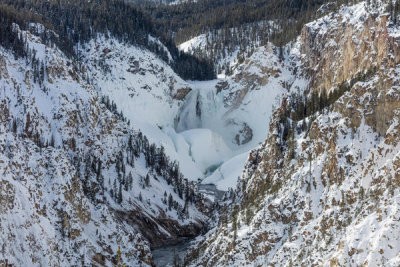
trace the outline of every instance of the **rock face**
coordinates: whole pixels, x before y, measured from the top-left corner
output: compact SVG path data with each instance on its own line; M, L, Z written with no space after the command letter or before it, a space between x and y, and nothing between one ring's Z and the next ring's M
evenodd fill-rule
M184 88L180 88L176 90L176 94L172 97L177 100L181 100L185 99L185 97L189 94L192 89L188 87Z
M311 78L310 87L316 90L326 90L327 92L342 82L350 79L358 73L380 68L381 66L390 67L394 67L400 59L399 42L399 35L390 33L394 30L390 28L390 20L387 13L382 13L382 7L378 8L367 7L369 13L367 14L364 6L361 4L336 14L329 15L307 25L303 29L300 36L301 45L301 53L305 55L302 61L305 67L307 73Z
M287 116L294 99L289 96L275 112L270 124L269 135L261 147L251 152L234 197L223 205L221 217L216 226L202 238L198 239L187 259L188 265L195 266L398 266L400 262L399 231L399 166L400 79L398 26L392 25L384 13L385 5L373 9L364 2L351 7L344 7L336 14L331 14L305 26L297 44L293 48L292 53L301 52L302 67L299 72L309 78L309 85L302 88L306 94L334 89L344 81L353 79L346 91L335 102L302 120L294 121Z
M150 143L142 133L132 130L121 114L107 102L100 99L94 86L87 79L87 68L79 68L58 49L43 44L40 38L17 28L27 41L27 45L36 56L34 60L45 63L46 71L39 83L31 60L15 59L12 53L0 47L0 236L0 265L31 266L86 266L91 265L112 266L117 263L117 254L120 249L122 261L132 266L152 266L153 262L150 247L179 240L181 234L196 235L206 218L195 204L199 199L192 185L184 179L177 164L171 162L160 147ZM112 55L112 49L100 49L101 56L107 57Z

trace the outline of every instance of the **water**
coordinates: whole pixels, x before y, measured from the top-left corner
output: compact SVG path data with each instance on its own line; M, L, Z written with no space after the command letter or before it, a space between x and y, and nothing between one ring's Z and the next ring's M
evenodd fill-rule
M186 239L174 245L170 245L158 248L152 251L154 262L157 267L169 267L173 266L174 258L179 257L182 263L190 243L194 239ZM215 201L219 201L223 196L225 192L218 190L214 184L198 184L199 190L203 193L209 195Z
M184 104L181 108L179 115L176 122L175 129L178 133L191 129L202 128L201 109L200 95L199 90L193 89L189 94Z
M157 267L166 267L173 266L174 260L174 258L179 257L179 258L182 263L187 249L189 246L191 239L189 239L175 245L172 245L159 248L152 251L154 262Z

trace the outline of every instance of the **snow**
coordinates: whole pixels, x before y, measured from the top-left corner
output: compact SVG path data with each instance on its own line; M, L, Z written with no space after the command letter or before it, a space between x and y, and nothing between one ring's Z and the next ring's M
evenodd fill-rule
M224 191L237 187L238 178L247 183L246 192L257 192L257 178L281 183L276 194L267 194L252 211L256 214L247 223L244 212L238 214L239 223L234 248L243 253L225 255L232 266L272 263L287 264L290 259L305 257L328 266L328 259L336 259L341 266L349 264L347 255L355 248L358 253L350 258L359 264L399 266L399 189L388 192L398 174L399 144L390 144L390 136L397 137L398 118L389 121L389 128L382 138L366 121L366 117L374 113L370 108L375 97L397 99L398 86L376 94L380 86L378 76L358 85L367 91L360 97L347 92L337 103L350 110L354 104L351 100L358 100L361 123L353 134L349 119L339 112L328 111L317 114L311 132L296 134L296 157L283 164L286 168L266 177L264 168L268 163L271 146L258 147L267 137L271 115L285 94L307 88L308 80L294 75L292 66L300 67L301 59L299 43L285 49L285 58L281 63L272 45L257 48L252 55L236 67L233 75L206 82L184 81L164 62L147 50L101 37L80 48L88 75L96 87L97 92L81 79L75 79L68 73L74 69L59 50L44 46L38 37L27 34L29 45L48 66L62 69L50 82L46 79L47 93L32 80L30 66L23 60L14 60L10 53L0 48L1 82L0 165L2 171L0 183L1 203L0 240L11 240L0 257L8 254L15 265L82 265L77 254L84 255L83 260L89 262L95 253L109 250L112 257L119 245L127 253L122 257L134 266L143 265L138 254L150 248L136 228L115 217L114 211L138 212L151 222L164 215L186 225L205 220L205 216L191 204L188 218L180 220L177 211L169 209L162 199L165 191L183 206L184 202L166 181L149 170L142 155L126 171L134 174L133 190L123 191L123 203L117 204L109 193L111 186L117 179L115 162L130 130L140 130L154 143L163 147L172 160L177 160L184 175L191 180L203 179L203 185L212 184ZM106 180L104 202L94 205L82 191L76 168L71 162L76 153L67 148L67 142L72 136L76 137L78 153L95 155L105 163L102 172ZM229 248L233 236L232 223L228 223L222 236L214 228L205 237L213 236L205 253L215 256L218 249ZM56 137L55 147L39 148L23 134L27 111L44 141ZM362 25L366 13L364 2L350 7L342 7L340 23ZM98 94L108 96L132 123L130 127L119 121L99 103ZM249 151L257 147L263 160L256 171L261 177L246 177L250 172L245 168ZM67 221L78 237L69 239L61 236L58 213L61 208L71 215ZM267 239L261 246L269 246L268 252L259 254L252 263L248 262L246 251L259 241L260 236ZM319 33L325 33L336 24L327 16L307 25ZM184 50L204 46L206 36L199 36L180 46ZM327 219L334 220L333 231L326 227L329 237L320 236ZM18 134L11 133L9 125L12 118L19 122ZM178 89L191 89L190 93L182 100L176 98ZM393 68L388 77L398 84L399 68ZM157 224L159 232L171 237L167 228ZM150 186L144 188L142 180L148 174L150 178ZM359 199L361 187L366 191L366 200ZM388 30L391 36L398 36L398 31L394 27ZM343 182L336 176L336 172L344 172ZM381 191L380 199L374 200L372 194ZM329 159L339 170L328 168ZM339 45L331 40L326 43L332 47ZM46 30L39 25L30 25L41 31ZM339 221L348 225L338 230ZM5 116L5 106L12 117ZM345 208L332 203L345 203ZM96 229L104 235L99 239ZM59 247L66 254L59 254ZM357 201L350 203L352 197Z
M235 188L239 178L241 177L245 164L248 158L248 152L245 152L234 157L226 161L219 167L209 176L202 181L203 184L215 184L218 190L226 191L230 188Z
M185 176L191 180L196 180L202 176L202 172L196 165L184 147L177 147L175 143L181 141L172 130L182 102L173 98L179 88L189 88L189 84L176 75L170 67L149 51L130 45L118 42L117 40L101 38L93 40L82 49L82 53L88 65L90 76L95 78L96 86L102 95L108 96L131 122L134 129L141 130L148 138L150 142L164 146L167 155L181 163L181 170ZM97 64L106 59L104 63L110 71L105 73ZM103 52L105 49L111 50L106 56Z
M132 123L133 129L139 129L153 142L164 147L168 155L179 162L184 176L194 181L206 178L210 172L231 158L249 151L265 139L268 129L268 125L272 112L273 104L278 105L281 95L287 90L283 88L283 81L290 80L295 84L299 83L279 61L272 47L261 47L245 62L239 67L236 75L247 75L245 79L234 76L210 81L184 81L173 72L171 68L148 51L100 36L82 48L82 55L87 64L90 76L95 79L96 86L100 93L109 97ZM190 92L182 101L173 98L179 88L190 88ZM185 49L204 42L206 36L201 36L180 47ZM229 89L218 92L216 88L220 82L229 84ZM234 177L226 177L230 187L237 176L237 171ZM246 135L251 136L246 144L240 144L246 140ZM99 67L99 63L106 65L105 71ZM240 100L236 99L240 94L245 96ZM270 71L281 75L264 73ZM227 189L226 185L218 188ZM254 83L251 79L258 79ZM261 81L268 78L266 82Z
M210 31L194 37L180 44L177 48L182 51L202 57L211 58L214 60L218 70L218 78L227 78L226 72L225 67L228 66L232 70L236 70L241 63L238 58L246 59L253 54L253 50L263 46L259 40L263 38L257 38L258 34L265 34L266 31L280 31L279 25L270 20L264 20L256 22L258 30L255 37L254 35L254 29L255 23L242 24L239 29L234 27L227 29L231 34L238 34L239 31L243 32L241 38L247 39L248 46L244 49L238 45L229 49L225 49L225 51L221 51L220 49L215 49L216 46L223 46L222 41L224 38L225 30Z
M69 71L67 61L59 51L41 47L36 38L28 35L28 39L35 42L30 44L43 53L38 53L39 59L46 59L49 67L55 64L65 69L60 78L50 83L46 82L47 94L27 74L31 67L23 60L15 61L12 55L0 48L0 57L4 67L1 80L3 89L0 94L2 101L9 104L11 118L23 123L28 111L32 122L39 131L44 141L49 140L52 134L59 137L54 148L50 147L40 149L30 140L10 132L7 121L3 119L0 125L0 141L1 145L0 162L2 173L0 190L2 196L7 195L7 204L1 201L0 240L10 241L2 244L3 252L0 257L2 263L5 255L11 264L22 266L54 265L65 266L89 261L90 257L97 251L105 251L96 233L96 229L102 233L111 254L118 249L117 239L122 249L132 254L124 260L128 259L134 264L140 264L140 259L136 258L137 246L141 246L144 252L149 251L147 243L140 240L141 236L136 230L126 226L118 227L113 215L106 206L95 207L82 192L76 173L75 167L71 165L69 154L60 147L62 139L69 138L71 129L76 134L78 147L84 137L80 136L80 130L92 139L95 132L100 129L89 128L74 129L69 123L69 116L77 109L74 103L82 103L80 116L92 107L85 105L89 102L95 103L96 94L92 90L77 82L65 73ZM60 235L59 214L61 209L71 216L68 220L69 227L77 236L68 240ZM103 135L103 148L106 152L113 143L109 135ZM92 124L94 117L90 117L86 123ZM137 244L127 246L129 239ZM100 119L107 119L106 111ZM105 216L109 221L103 221ZM21 132L20 125L17 131ZM60 115L59 119L53 118ZM3 151L6 146L8 151ZM80 244L85 244L84 249Z
M279 105L280 99L286 91L283 87L283 81L290 81L295 89L307 82L295 78L279 61L276 55L274 55L271 47L260 47L246 62L239 66L237 74L228 78L202 82L194 81L189 82L192 89L185 102L181 107L176 128L178 133L182 134L189 129L205 128L210 130L221 137L230 150L230 157L223 156L209 152L209 159L221 157L220 163L240 155L232 161L243 166L248 151L258 146L266 137L274 105ZM240 174L239 167L229 173L224 170L233 163L223 166L225 175L223 181L217 169L211 179L205 178L204 183L218 180L217 189L226 190L234 184ZM238 133L247 129L251 129L252 138L244 145L236 142L243 142L246 136ZM228 84L228 89L218 92L216 88L222 83ZM208 167L213 167L218 161L213 159ZM196 142L203 143L200 137ZM236 78L241 77L245 74L245 78ZM251 79L257 79L254 83ZM267 79L264 83L262 79Z
M353 6L342 6L340 11L333 15L329 14L321 18L307 24L305 25L317 32L321 35L325 34L328 30L337 27L337 23L345 23L349 25L355 25L359 28L363 27L363 23L367 16L366 3L367 2L363 1ZM332 19L332 16L339 17L342 19L339 21Z
M206 34L202 34L200 35L195 37L179 45L178 48L180 50L187 53L197 49L201 49L205 47L207 41L207 37Z
M213 228L193 245L198 256L189 266L212 264L218 266L314 265L323 266L398 266L400 261L399 216L399 202L400 192L397 184L393 184L398 176L400 148L398 137L399 121L398 100L399 68L392 52L387 50L389 64L382 63L381 68L364 82L360 82L329 108L315 114L310 130L295 135L295 156L292 160L285 153L279 154L280 139L274 141L274 134L280 134L280 128L270 129L269 138L251 154L258 157L257 163L249 163L244 169L238 193L224 203L232 210L237 206L239 211L235 216L228 212L228 223L216 223ZM344 22L343 29L357 32L366 20L379 24L386 5L379 1L372 1L372 5L379 5L374 9L362 2L351 7L342 7L337 14L329 15L307 25L314 33L321 34L330 33L317 44L309 44L321 57L321 61L330 60L325 54L327 45L338 46L339 52L343 52L345 44L331 41L342 37L342 31L335 33L335 27ZM308 59L300 55L301 43L297 42L285 58L285 63L302 68L301 64ZM218 183L226 173L234 172L234 164L227 161L203 182ZM307 88L307 80L289 79L289 89L295 91L297 86L300 91ZM314 77L324 79L324 73L316 67ZM233 228L232 217L237 217L237 230ZM397 32L396 26L390 24L389 32ZM378 118L383 117L387 123L382 127ZM258 66L251 66L250 71L258 72ZM275 157L286 156L278 159L270 158L270 153ZM389 81L384 85L380 85L382 80ZM358 66L348 70L355 72ZM363 42L354 38L353 42ZM390 107L384 103L394 103ZM280 123L277 116L275 123ZM347 40L352 41L351 34ZM253 212L255 216L247 216ZM234 240L234 230L237 234Z
M128 136L132 131L127 124L120 121L100 103L98 92L82 78L81 73L70 75L75 71L72 63L60 50L43 45L39 37L23 32L27 38L29 46L37 51L37 58L46 64L48 70L42 86L33 81L32 68L24 59L16 60L12 54L0 47L0 97L1 101L0 140L0 197L7 196L7 204L0 200L0 240L10 240L1 248L0 263L6 255L9 263L20 266L51 265L65 266L87 264L97 252L105 256L105 265L111 265L110 259L121 246L123 260L134 266L147 266L151 255L148 241L144 238L135 224L117 219L115 212L134 212L155 223L161 233L170 237L170 231L157 223L159 215L176 221L177 227L195 224L205 220L205 216L193 205L189 205L189 215L182 219L175 209L168 209L168 205L162 200L165 192L183 207L185 202L165 179L151 172L147 166L143 155L136 159L133 166L126 164L126 173L133 173L132 190L122 190L123 200L119 205L111 196L110 191L114 182L119 179L116 170L115 161L120 152L126 160L125 148ZM148 116L154 120L152 124L139 116L143 111L130 106L117 92L126 93L120 88L127 84L109 82L116 77L99 68L90 73L92 81L98 86L102 85L113 98L127 105L123 107L141 113L132 115L132 124L151 133L158 146L175 147L171 138L155 124L156 119L173 121L173 117L166 117L170 109L178 110L179 103L164 103L156 97L143 96L145 100L166 109L161 118L154 116L155 111ZM95 198L102 201L96 203L83 192L81 177L84 170L80 169L80 175L76 164L78 155L86 160L85 154L98 159L103 163L101 173L104 178L104 195L96 191ZM38 132L44 144L55 137L55 146L40 148L26 136L29 131ZM86 51L100 54L96 64L109 54L104 52L105 47L94 44ZM128 82L160 82L165 76L156 80L154 72L147 81L140 80L139 73ZM65 220L67 234L64 238L60 231L61 212L67 213ZM182 159L180 167L190 173L197 168L194 164L188 166ZM142 178L149 174L151 184L144 189ZM10 131L12 121L17 121L17 134ZM68 144L73 136L76 146L73 151ZM176 84L187 85L184 81L174 76ZM148 53L143 56L158 62L154 55ZM129 62L117 69L123 74ZM93 177L88 176L85 181L93 183ZM115 41L109 40L103 43L108 46ZM133 47L134 52L140 54L141 49ZM31 123L29 128L27 125L28 112ZM163 63L164 71L171 72ZM141 193L143 201L138 200ZM158 89L157 84L150 84ZM193 162L188 155L188 162ZM182 136L181 141L186 144Z
M225 143L222 137L216 133L208 129L192 129L179 133L184 137L186 141L189 145L189 153L193 159L197 164L204 174L210 166L211 167L219 164L228 158L233 153Z
M388 19L387 26L391 26L389 27L388 28L388 32L389 36L393 37L394 38L399 38L400 36L400 27L397 23L397 25L391 25L392 22L389 20Z

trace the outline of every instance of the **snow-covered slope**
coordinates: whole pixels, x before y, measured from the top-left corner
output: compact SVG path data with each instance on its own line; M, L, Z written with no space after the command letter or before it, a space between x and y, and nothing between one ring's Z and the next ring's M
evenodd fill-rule
M25 266L115 265L119 259L131 266L153 266L150 248L174 243L200 233L206 221L211 224L211 230L196 240L186 260L188 266L290 266L294 265L351 266L398 266L400 262L399 218L400 170L400 91L400 29L389 17L381 0L346 7L306 25L297 41L286 46L280 59L277 48L269 44L255 48L249 57L235 63L235 69L231 75L212 81L182 81L166 63L147 50L109 38L101 37L79 47L78 64L69 59L55 47L45 46L37 36L24 32L29 53L26 59L15 59L11 52L0 47L0 259L0 265L11 264ZM194 185L184 178L215 184L218 190L230 191L214 205L220 208L211 212ZM201 38L186 47L201 46ZM218 220L209 222L205 214L211 214Z
M207 45L207 36L206 34L202 34L200 35L195 37L179 45L178 48L182 51L186 53L190 53L190 52L194 53L195 50L204 50L206 45Z
M131 121L134 128L139 129L153 142L164 147L167 154L181 164L181 170L185 176L192 180L196 180L203 175L202 171L193 160L189 152L190 145L182 138L176 134L174 128L176 119L187 95L192 89L190 85L173 72L169 66L155 55L147 50L127 44L123 44L114 39L99 38L86 45L82 48L83 61L87 64L89 74L101 94L109 97L111 101L115 102L119 110Z
M230 76L235 69L242 63L244 59L249 58L257 48L268 43L261 40L268 40L270 35L273 31L278 32L279 30L278 25L270 20L268 21L262 21L245 24L232 28L215 29L194 37L182 43L178 47L180 50L193 55L213 61L219 77Z
M205 178L202 182L204 184L214 184L219 190L228 192L229 188L235 189L238 181L243 171L246 162L248 158L248 151L233 157L226 161L217 168L212 174Z
M228 78L202 82L192 81L186 82L177 76L168 65L148 51L131 45L121 43L113 39L99 38L81 48L82 57L91 79L101 94L109 97L130 121L135 129L140 129L153 142L163 146L167 154L180 163L183 174L191 180L203 179L212 171L225 161L235 156L246 152L255 147L265 139L274 103L279 103L279 97L283 95L291 85L297 86L305 81L298 81L294 75L292 68L279 60L274 47L270 46L258 48L251 57L240 64L234 75ZM226 178L236 180L237 174Z
M90 77L103 95L107 95L116 103L119 109L123 111L124 115L133 121L141 127L145 124L164 126L172 126L182 100L190 90L189 84L184 81L174 73L172 69L155 55L147 50L132 45L124 44L115 39L111 38L107 39L103 37L92 41L86 44L81 48L83 60L90 73Z
M188 183L180 172L178 164L171 162L161 147L152 145L141 132L134 131L105 107L92 85L87 82L85 68L79 69L55 47L44 46L39 38L27 32L22 32L30 52L27 59L14 59L12 53L0 47L0 197L0 265L8 263L19 266L115 265L119 247L122 261L134 266L152 266L150 247L176 241L182 236L197 234L206 218L195 205L202 203L192 184Z
M304 67L298 70L311 80L305 91L317 97L321 109L296 121L297 116L305 116L296 112L296 96L285 98L271 120L268 137L261 147L252 151L246 164L235 194L225 203L221 203L221 216L213 229L195 242L187 259L188 266L398 266L400 261L399 224L399 145L399 116L400 106L399 83L400 41L396 33L400 31L399 27L391 22L382 3L373 1L369 7L365 1L351 7L344 7L336 14L331 14L305 26L293 51L301 52L301 63ZM331 93L325 105L322 91L337 90L341 95Z

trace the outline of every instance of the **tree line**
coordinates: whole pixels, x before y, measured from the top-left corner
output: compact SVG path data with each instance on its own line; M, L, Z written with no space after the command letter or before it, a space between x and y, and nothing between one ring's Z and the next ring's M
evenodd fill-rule
M157 29L161 32L165 32L179 44L201 34L207 34L208 39L204 51L195 51L195 55L199 58L211 60L215 66L217 73L229 70L227 65L215 65L224 57L231 54L234 50L239 49L239 56L243 58L252 52L252 46L264 45L269 41L280 48L297 37L304 25L320 16L339 9L344 4L355 4L359 0L306 0L211 0L185 1L184 3L170 5L166 3L162 4L147 0L135 0L135 5L140 7L146 15L152 18Z
M396 0L394 4L393 1L390 0L388 5L387 8L387 12L389 12L390 16L392 22L396 25L398 24L398 17L400 13L400 0Z
M183 42L202 33L219 29L237 28L246 24L256 27L259 22L268 21L272 21L278 26L274 32L263 38L272 41L278 45L282 45L297 36L299 31L304 23L313 19L318 8L323 4L329 2L326 0L310 0L306 1L298 0L252 0L248 1L242 0L200 0L198 1L190 1L177 5L155 5L148 2L150 1L134 1L137 5L141 6L145 13L149 14L152 18L160 31L167 32L174 36L177 43ZM224 36L227 42L233 37L228 34Z
M22 40L13 30L13 23L17 23L22 29L27 29L31 22L41 23L48 29L53 31L57 34L41 34L42 40L47 44L55 44L69 57L77 60L80 56L76 45L85 43L101 34L113 37L121 41L147 48L171 65L174 70L185 79L201 80L215 78L212 64L206 60L201 60L178 51L173 40L155 27L150 18L141 11L122 0L116 0L112 1L102 0L87 1L83 0L53 0L49 1L31 0L1 0L0 11L0 29L1 45L7 48L13 49L18 56L24 56ZM167 51L157 42L151 41L150 35L156 37L167 47L173 59L169 61Z

